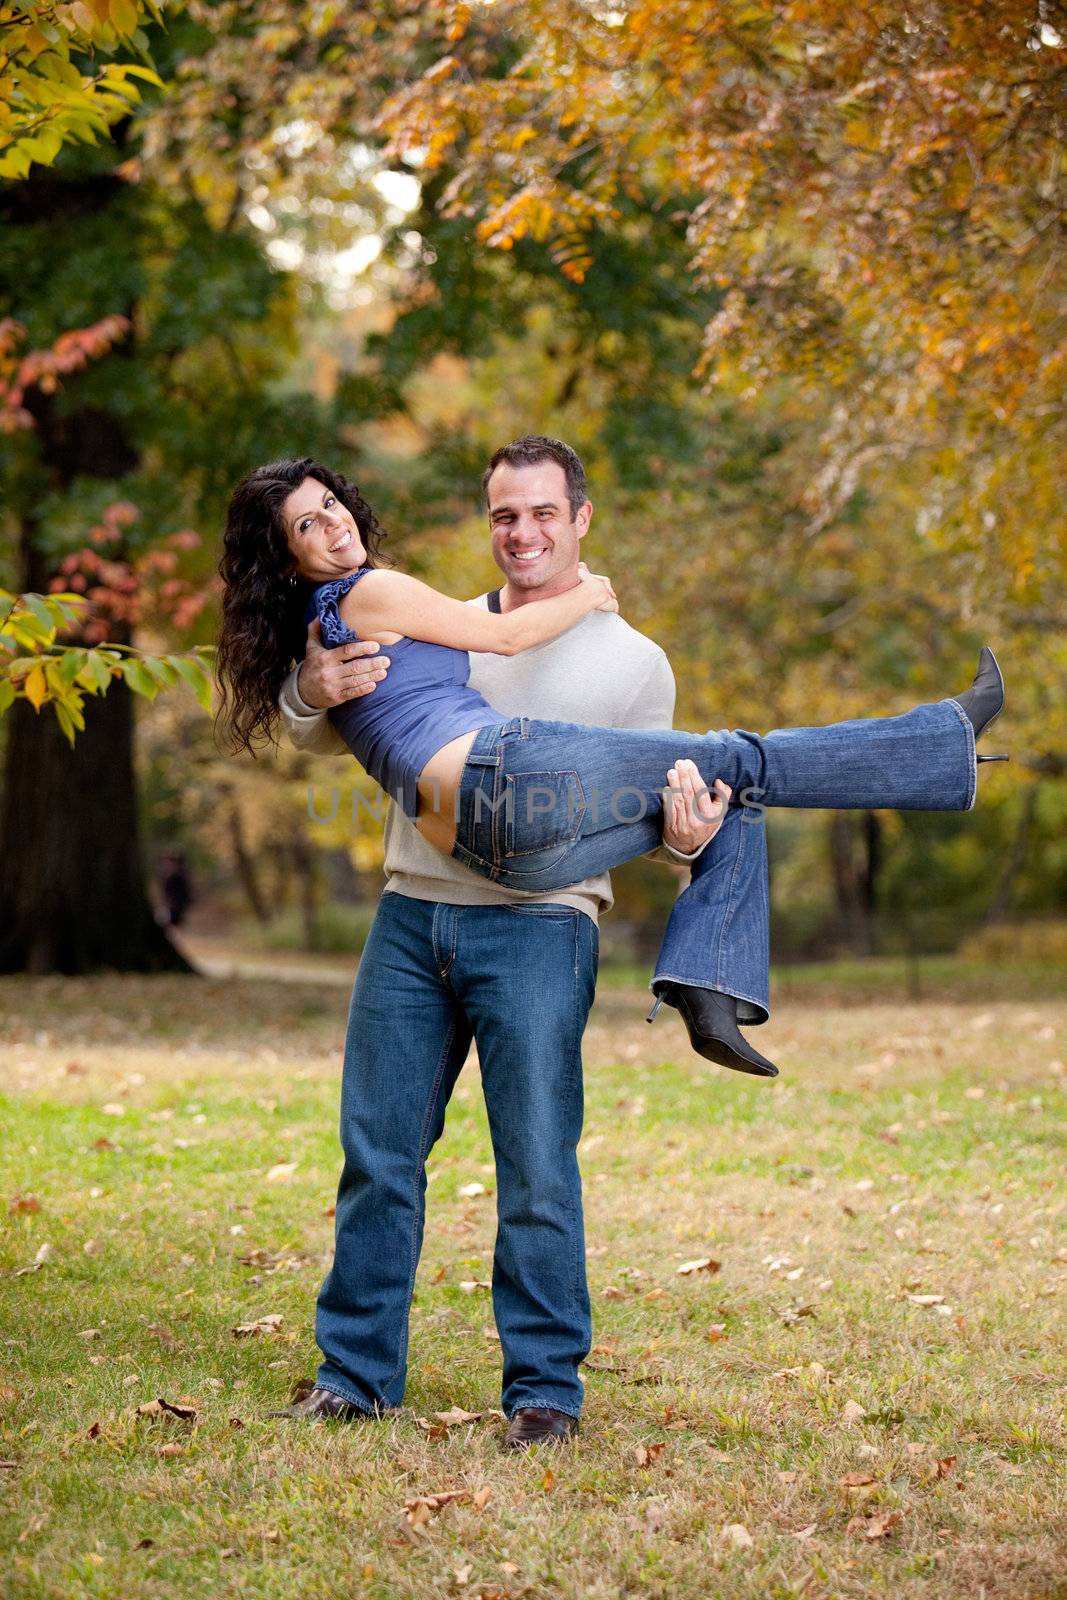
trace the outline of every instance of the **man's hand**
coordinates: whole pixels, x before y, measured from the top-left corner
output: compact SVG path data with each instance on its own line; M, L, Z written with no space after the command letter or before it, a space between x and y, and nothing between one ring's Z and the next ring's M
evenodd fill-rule
M722 780L716 780L712 791L708 791L694 762L680 759L668 772L663 815L663 843L684 854L691 854L713 838L721 827L733 790Z
M380 647L376 641L356 641L331 649L322 646L320 622L316 618L309 627L306 655L299 669L297 684L299 696L308 707L323 711L347 701L370 693L385 676L390 664L389 658L378 654Z

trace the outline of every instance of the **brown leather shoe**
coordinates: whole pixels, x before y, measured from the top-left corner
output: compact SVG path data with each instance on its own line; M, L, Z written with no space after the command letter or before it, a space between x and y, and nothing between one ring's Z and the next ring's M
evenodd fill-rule
M313 1420L321 1418L350 1421L367 1419L372 1414L346 1401L341 1397L328 1390L315 1387L303 1398L284 1409L267 1413L271 1417L292 1417Z
M562 1444L578 1433L580 1425L575 1417L555 1409L546 1407L524 1407L516 1410L511 1417L503 1442L503 1450L522 1451L534 1444Z

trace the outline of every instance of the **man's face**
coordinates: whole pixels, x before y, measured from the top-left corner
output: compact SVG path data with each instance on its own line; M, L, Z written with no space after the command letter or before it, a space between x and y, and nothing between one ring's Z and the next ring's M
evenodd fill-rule
M492 473L487 487L493 558L512 588L523 591L542 590L561 592L578 581L579 543L588 527L593 508L587 500L572 519L563 467L553 460L517 467L502 462Z

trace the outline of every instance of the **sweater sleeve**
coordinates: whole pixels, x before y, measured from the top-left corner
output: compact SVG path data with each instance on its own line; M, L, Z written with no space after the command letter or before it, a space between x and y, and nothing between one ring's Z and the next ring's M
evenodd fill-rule
M318 754L349 754L348 748L324 711L309 707L301 698L298 691L299 663L289 674L282 686L279 697L279 713L286 736L296 749Z

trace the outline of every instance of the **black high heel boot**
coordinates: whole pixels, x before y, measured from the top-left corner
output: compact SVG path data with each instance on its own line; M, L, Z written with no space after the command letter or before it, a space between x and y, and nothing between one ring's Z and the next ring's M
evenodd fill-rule
M981 648L977 672L970 688L955 698L972 724L976 741L985 731L1002 711L1005 698L1003 677L993 651L988 647ZM1009 760L1006 754L976 755L977 762Z
M736 1021L736 1000L734 996L703 988L672 982L663 982L655 990L656 1000L646 1020L651 1023L663 1002L677 1008L687 1028L692 1047L701 1056L720 1065L756 1076L771 1078L778 1076L779 1070L773 1063L752 1048L741 1034Z

